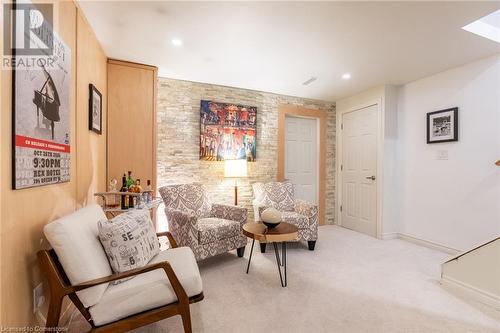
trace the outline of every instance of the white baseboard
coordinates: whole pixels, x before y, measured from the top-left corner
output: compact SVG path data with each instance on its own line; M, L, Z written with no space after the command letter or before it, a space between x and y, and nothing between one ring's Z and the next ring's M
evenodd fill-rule
M398 234L398 238L423 246L433 249L441 251L452 255L456 255L462 252L464 252L463 251L435 242L423 239L413 236L407 234L399 233Z
M397 232L394 232L390 233L384 233L381 235L381 239L383 240L387 240L396 239L398 238L398 234Z
M499 297L488 292L475 287L447 276L442 276L441 280L441 284L446 288L450 290L458 293L466 297L495 308L498 311L500 311L500 299Z

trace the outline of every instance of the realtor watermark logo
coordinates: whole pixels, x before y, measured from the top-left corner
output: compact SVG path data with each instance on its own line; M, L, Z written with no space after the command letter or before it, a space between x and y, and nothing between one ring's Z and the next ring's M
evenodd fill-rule
M56 62L54 58L54 41L53 18L53 4L41 3L34 4L30 3L7 3L3 5L3 18L4 24L3 29L4 47L2 61L2 69L38 70L45 68L52 68Z

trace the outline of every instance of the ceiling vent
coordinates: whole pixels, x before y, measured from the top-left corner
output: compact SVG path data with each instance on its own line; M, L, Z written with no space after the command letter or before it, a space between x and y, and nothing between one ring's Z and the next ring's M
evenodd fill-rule
M302 83L305 87L306 86L317 80L317 77L312 77L310 78L304 82Z

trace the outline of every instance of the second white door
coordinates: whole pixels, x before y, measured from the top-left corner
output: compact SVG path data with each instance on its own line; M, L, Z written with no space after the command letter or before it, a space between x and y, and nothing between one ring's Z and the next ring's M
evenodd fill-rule
M293 117L287 116L285 124L285 178L289 180L294 184L295 190L295 198L302 199L317 204L318 200L318 149L319 145L318 128L318 123L317 119Z
M378 105L374 105L342 115L342 155L341 166L342 180L341 225L348 228L376 237L377 229L377 159Z

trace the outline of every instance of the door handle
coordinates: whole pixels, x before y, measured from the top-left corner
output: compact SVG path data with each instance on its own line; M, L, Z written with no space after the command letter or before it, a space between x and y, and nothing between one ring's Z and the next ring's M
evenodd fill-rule
M366 178L366 179L370 179L374 181L376 178L375 176L369 176L367 177Z

